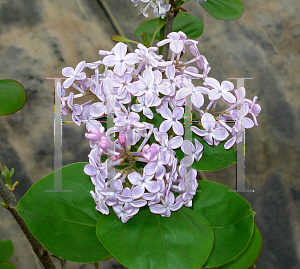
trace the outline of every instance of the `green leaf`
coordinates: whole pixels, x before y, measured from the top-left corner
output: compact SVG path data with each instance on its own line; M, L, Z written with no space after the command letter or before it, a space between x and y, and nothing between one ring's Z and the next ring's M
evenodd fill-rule
M156 36L160 32L161 28L165 26L166 22L167 21L160 18L158 18L157 24L151 40L150 46L152 46L155 38Z
M199 18L193 15L186 13L182 11L179 11L173 22L172 31L179 32L177 31L182 31L190 38L196 38L200 36L202 34L204 26L203 21ZM136 36L140 37L142 32L145 31L147 35L148 39L150 39L151 40L155 33L156 32L157 32L154 39L159 40L159 34L156 30L158 25L161 29L165 24L165 20L159 19L161 18L157 18L145 22L138 27L135 32Z
M181 31L185 33L189 38L196 38L200 36L202 34L204 27L203 21L198 17L188 13L181 11L179 11L173 22L172 31L176 32Z
M89 177L84 173L83 169L86 163L76 163L61 168L63 188L72 192L46 192L44 191L53 189L54 179L54 172L34 184L20 201L16 209L26 223L33 234L49 252L63 259L75 262L86 263L96 262L105 259L109 254L98 240L96 234L96 226L98 218L100 214L95 208L95 204L90 194L90 190L95 189Z
M17 267L11 263L9 262L2 262L4 263L0 263L0 269L17 269Z
M123 36L117 35L113 36L110 38L114 41L119 42L123 42L132 43L139 44L139 42L134 41L127 38Z
M254 229L253 236L252 234L251 240L246 249L236 258L232 261L220 267L220 269L247 269L254 265L260 254L262 247L262 237L256 224L255 223Z
M157 18L155 19L149 20L143 23L136 29L135 34L136 36L141 37L142 32L146 32L146 33L148 40L151 40L154 34L156 27L157 26L159 22L159 18ZM159 35L158 33L155 37L156 40L159 40Z
M151 213L148 208L144 208L124 225L117 217L113 211L107 216L102 214L99 218L97 226L97 234L99 239L111 254L122 264L131 269L164 269L169 268L192 269L199 269L206 260L211 250L213 242L213 234L210 226L206 219L196 212L184 207L176 212L172 212L171 218L163 217Z
M4 241L0 241L0 263L6 261L8 261L12 256L14 252L14 248L13 244L11 240L2 240Z
M192 141L194 144L194 139L197 139L203 146L203 154L199 162L194 162L191 167L199 171L214 171L222 169L236 163L236 154L234 148L227 150L224 147L225 142L220 142L219 146L212 146L208 145L206 141L201 137L198 136L193 133L192 136ZM180 162L182 158L183 160L184 154L180 148L176 150L176 157Z
M254 222L253 218L254 214L249 203L241 196L234 192L229 192L229 188L221 184L212 181L200 180L198 189L202 192L197 192L193 200L193 211L197 212L207 219L213 229L215 239L213 248L208 259L203 267L208 268L220 266L231 261L243 252L250 241L254 227Z
M242 14L244 7L243 3L239 0L207 0L207 2L205 2L201 3L201 6L209 13L214 17L217 19L224 20L231 20L238 19Z
M25 104L26 100L26 93L24 87L18 82L14 80L8 79L1 79L0 82L0 116L2 115L6 115L14 113L21 109Z

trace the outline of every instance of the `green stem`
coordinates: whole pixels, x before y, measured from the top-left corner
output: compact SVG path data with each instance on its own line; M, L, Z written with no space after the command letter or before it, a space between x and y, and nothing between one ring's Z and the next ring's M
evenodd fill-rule
M167 11L166 18L165 35L165 38L167 38L167 35L172 32L172 27L174 19L176 15L176 14L170 11L168 13ZM163 59L166 60L167 60L168 56L169 46L169 44L167 44L163 46L163 52L162 50Z
M150 45L147 35L145 31L144 30L141 34L141 37L144 45L148 48L150 47Z

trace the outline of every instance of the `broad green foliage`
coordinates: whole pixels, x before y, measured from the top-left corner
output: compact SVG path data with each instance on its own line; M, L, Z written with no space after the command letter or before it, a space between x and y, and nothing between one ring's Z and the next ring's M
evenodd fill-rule
M2 262L4 263L0 263L0 269L17 269L17 267L11 263L9 262Z
M251 267L255 263L259 256L262 248L262 237L256 224L255 225L254 230L252 235L251 240L247 247L239 256L229 263L225 264L219 268L226 269L247 269Z
M202 33L203 31L204 25L202 20L196 16L180 11L173 21L173 24L172 31L179 32L177 31L182 31L190 38L195 38L199 37ZM145 22L138 27L135 32L135 35L140 37L142 32L145 31L149 40L151 40L154 34L157 27L157 25L163 25L158 21L163 21L159 18L155 19L149 20ZM158 32L155 36L155 40L159 40L159 35Z
M206 141L203 140L203 138L198 136L193 133L192 136L192 141L194 144L194 139L197 139L203 146L203 154L199 162L194 161L192 168L193 168L199 171L214 171L222 169L236 163L236 154L234 148L227 150L224 147L225 142L220 142L219 146L212 146L208 145ZM184 154L180 148L176 152L176 157L179 161L184 158Z
M0 263L3 262L8 261L12 256L14 252L14 248L13 244L11 240L2 240L4 241L0 241Z
M110 255L100 243L96 235L96 225L100 213L95 210L95 204L90 194L90 190L95 189L90 179L83 171L85 163L75 163L62 168L63 185L63 189L71 190L71 192L46 192L44 191L53 189L54 179L54 172L34 184L20 201L16 209L28 226L30 230L46 249L55 255L69 261L87 263L100 261Z
M147 208L143 208L139 213L126 223L124 224L120 221L112 211L108 216L102 215L98 219L97 230L98 238L111 254L121 263L131 269L162 269L169 268L192 269L199 269L205 262L211 250L213 242L213 234L210 226L206 219L199 214L187 208L181 208L178 212L173 212L171 218L166 218L154 214Z
M8 79L1 79L0 82L0 116L2 115L6 115L14 113L21 109L25 104L26 100L26 93L24 87L18 82L14 80Z
M197 38L202 34L204 27L203 21L198 17L188 13L181 11L179 11L179 12L175 18L173 24L172 30L176 32L181 31L185 33L189 38Z
M201 3L201 6L216 19L225 20L231 20L238 19L242 14L244 7L243 3L239 0L207 0L207 2L205 2Z
M231 189L223 185L212 181L200 180L198 189L202 192L197 193L193 200L193 211L202 214L209 222L213 230L215 239L212 251L208 259L204 265L205 268L215 267L220 266L231 261L235 258L247 247L252 235L254 227L254 222L253 218L254 214L249 203L241 196L234 192L227 192Z

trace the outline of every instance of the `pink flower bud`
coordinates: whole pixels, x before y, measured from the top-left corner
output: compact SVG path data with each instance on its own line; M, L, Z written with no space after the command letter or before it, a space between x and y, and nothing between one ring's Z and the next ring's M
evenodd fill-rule
M101 139L102 135L102 133L96 128L91 128L88 133L85 133L85 137L90 140L95 141L97 141Z
M119 134L118 139L119 142L122 147L126 147L126 138L125 134Z
M101 148L105 150L107 150L107 148L108 142L106 137L101 137L99 144L100 148Z

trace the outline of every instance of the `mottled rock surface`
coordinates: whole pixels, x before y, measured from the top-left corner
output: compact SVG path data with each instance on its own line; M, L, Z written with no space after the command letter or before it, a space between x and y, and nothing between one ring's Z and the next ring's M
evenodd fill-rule
M252 205L257 214L255 219L263 235L264 247L256 266L274 269L300 269L300 239L299 136L300 99L299 94L300 82L298 73L300 64L299 50L300 34L300 1L290 1L276 0L267 2L244 0L246 8L241 18L235 21L218 21L213 18L195 2L191 1L185 6L191 13L202 18L205 26L203 35L199 38L199 49L207 58L212 68L210 75L220 80L243 77L254 78L246 81L247 95L251 98L258 94L258 102L263 108L258 120L260 126L246 132L246 175L247 189L254 189L255 193L246 193L242 194ZM100 4L95 0L76 1L66 0L21 0L17 1L4 0L0 1L0 78L12 78L22 83L27 90L28 102L22 110L13 115L0 117L0 161L15 169L14 179L21 181L15 193L19 200L34 182L53 171L53 82L45 77L60 77L62 67L75 65L82 60L89 62L98 59L98 49L110 50L114 43L110 39L110 35L115 35L116 31ZM15 254L11 260L19 268L26 269L39 268L30 247L21 231L8 212L0 207L0 240L12 239L15 246ZM78 161L87 161L88 145L84 138L84 126L79 128L71 124L63 124L63 165ZM132 33L144 18L137 16L138 11L129 0L110 0L106 2L121 29L128 38L139 40ZM235 188L235 167L230 167L218 172L205 173L206 177ZM101 268L122 268L115 262L106 261ZM68 268L93 268L93 265L81 265L68 263Z

